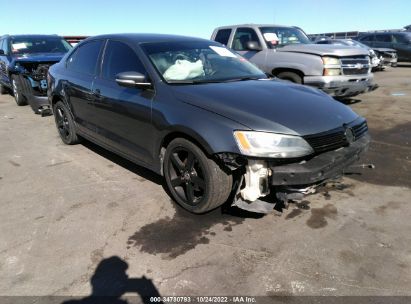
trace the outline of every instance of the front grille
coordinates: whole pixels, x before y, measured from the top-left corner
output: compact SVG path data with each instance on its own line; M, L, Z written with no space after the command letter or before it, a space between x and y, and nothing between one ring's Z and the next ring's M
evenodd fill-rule
M361 69L355 68L345 68L343 69L344 75L363 75L368 73L369 68L368 67L366 68L359 68Z
M304 138L311 146L314 150L316 154L328 151L332 151L345 146L348 146L348 142L345 134L346 130L346 127L341 127L329 131L311 135L304 136ZM368 129L366 121L361 123L353 126L347 126L352 129L354 136L354 140L356 140L363 136L367 131Z
M343 74L346 75L359 75L368 74L369 72L370 64L369 57L367 56L355 56L351 57L345 57L341 58L342 68Z
M356 140L363 136L368 130L368 126L366 121L363 122L363 123L353 126L352 129Z

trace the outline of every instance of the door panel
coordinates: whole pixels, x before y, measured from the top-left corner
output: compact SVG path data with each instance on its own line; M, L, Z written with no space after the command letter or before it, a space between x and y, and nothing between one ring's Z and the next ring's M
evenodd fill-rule
M93 40L82 45L67 59L65 68L66 68L67 79L63 84L63 88L67 95L74 115L75 120L81 131L88 133L90 135L96 133L95 116L93 101L94 101L93 90L93 82L98 71L98 64L102 47L104 42L103 40Z
M154 96L153 91L145 91L135 88L127 88L119 86L115 81L103 79L95 79L94 85L95 91L98 90L100 96L95 96L94 102L95 108L95 115L98 139L103 141L116 149L139 159L139 160L149 164L152 162L152 147L153 143L152 138L153 131L151 121L151 103Z
M115 78L118 73L130 71L137 72L146 75L145 69L134 50L130 46L123 42L113 40L109 40L106 47L103 61L102 74L94 81L94 99L96 122L98 137L114 148L143 162L151 164L153 160L152 152L153 142L153 130L151 122L151 105L154 94L154 90L144 90L136 88L128 88L118 85Z
M95 76L77 74L75 73L70 73L69 77L67 77L67 80L63 82L63 89L68 97L68 100L71 106L71 109L74 115L75 122L76 122L80 130L89 134L92 135L96 133L96 127L93 121L95 120L93 116L95 115L92 92L93 82Z

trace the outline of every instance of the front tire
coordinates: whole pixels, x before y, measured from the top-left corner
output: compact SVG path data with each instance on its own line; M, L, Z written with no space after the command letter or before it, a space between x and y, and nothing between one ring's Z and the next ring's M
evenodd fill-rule
M188 140L181 138L176 138L168 146L165 154L164 163L164 174L168 188L174 200L184 208L189 211L198 214L207 212L220 206L226 202L231 192L232 186L232 176L223 171L214 160L206 156L200 148Z
M76 133L74 121L70 112L68 108L62 101L58 101L53 107L53 111L55 119L55 121L60 137L65 144L69 145L73 145L79 143L79 138Z
M13 95L17 105L20 106L22 106L27 105L27 101L25 97L21 92L20 82L17 76L13 75L12 78L12 89Z
M302 77L296 73L292 72L280 72L276 77L283 80L290 81L294 83L301 84L303 83Z

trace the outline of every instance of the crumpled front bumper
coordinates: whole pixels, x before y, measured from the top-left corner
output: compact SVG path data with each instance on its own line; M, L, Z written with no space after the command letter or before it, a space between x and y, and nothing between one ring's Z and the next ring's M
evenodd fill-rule
M320 154L307 161L283 165L277 165L273 162L268 162L268 167L273 171L270 180L271 185L276 186L291 186L315 184L326 180L336 178L343 175L345 169L351 165L360 158L360 155L367 150L370 142L370 136L367 134L348 146L340 149Z
M345 75L341 76L308 76L304 77L304 84L307 85L316 87L320 89L330 95L336 97L351 97L377 89L378 85L374 84L372 75L364 75L352 76Z
M21 90L21 92L27 100L28 103L32 109L36 114L42 114L47 112L47 115L50 107L48 100L48 98L46 94L40 94L39 92L35 92L28 78L22 75L18 75L19 82L19 86Z

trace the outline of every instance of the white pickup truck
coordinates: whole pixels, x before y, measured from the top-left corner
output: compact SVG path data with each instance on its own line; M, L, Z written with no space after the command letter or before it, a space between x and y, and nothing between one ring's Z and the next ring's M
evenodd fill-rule
M278 78L318 88L335 97L346 98L374 90L378 87L373 81L373 75L371 71L370 59L367 50L346 46L324 45L313 44L302 29L295 27L270 25L245 24L220 27L214 30L211 39L223 44L240 54L256 65L265 72Z

